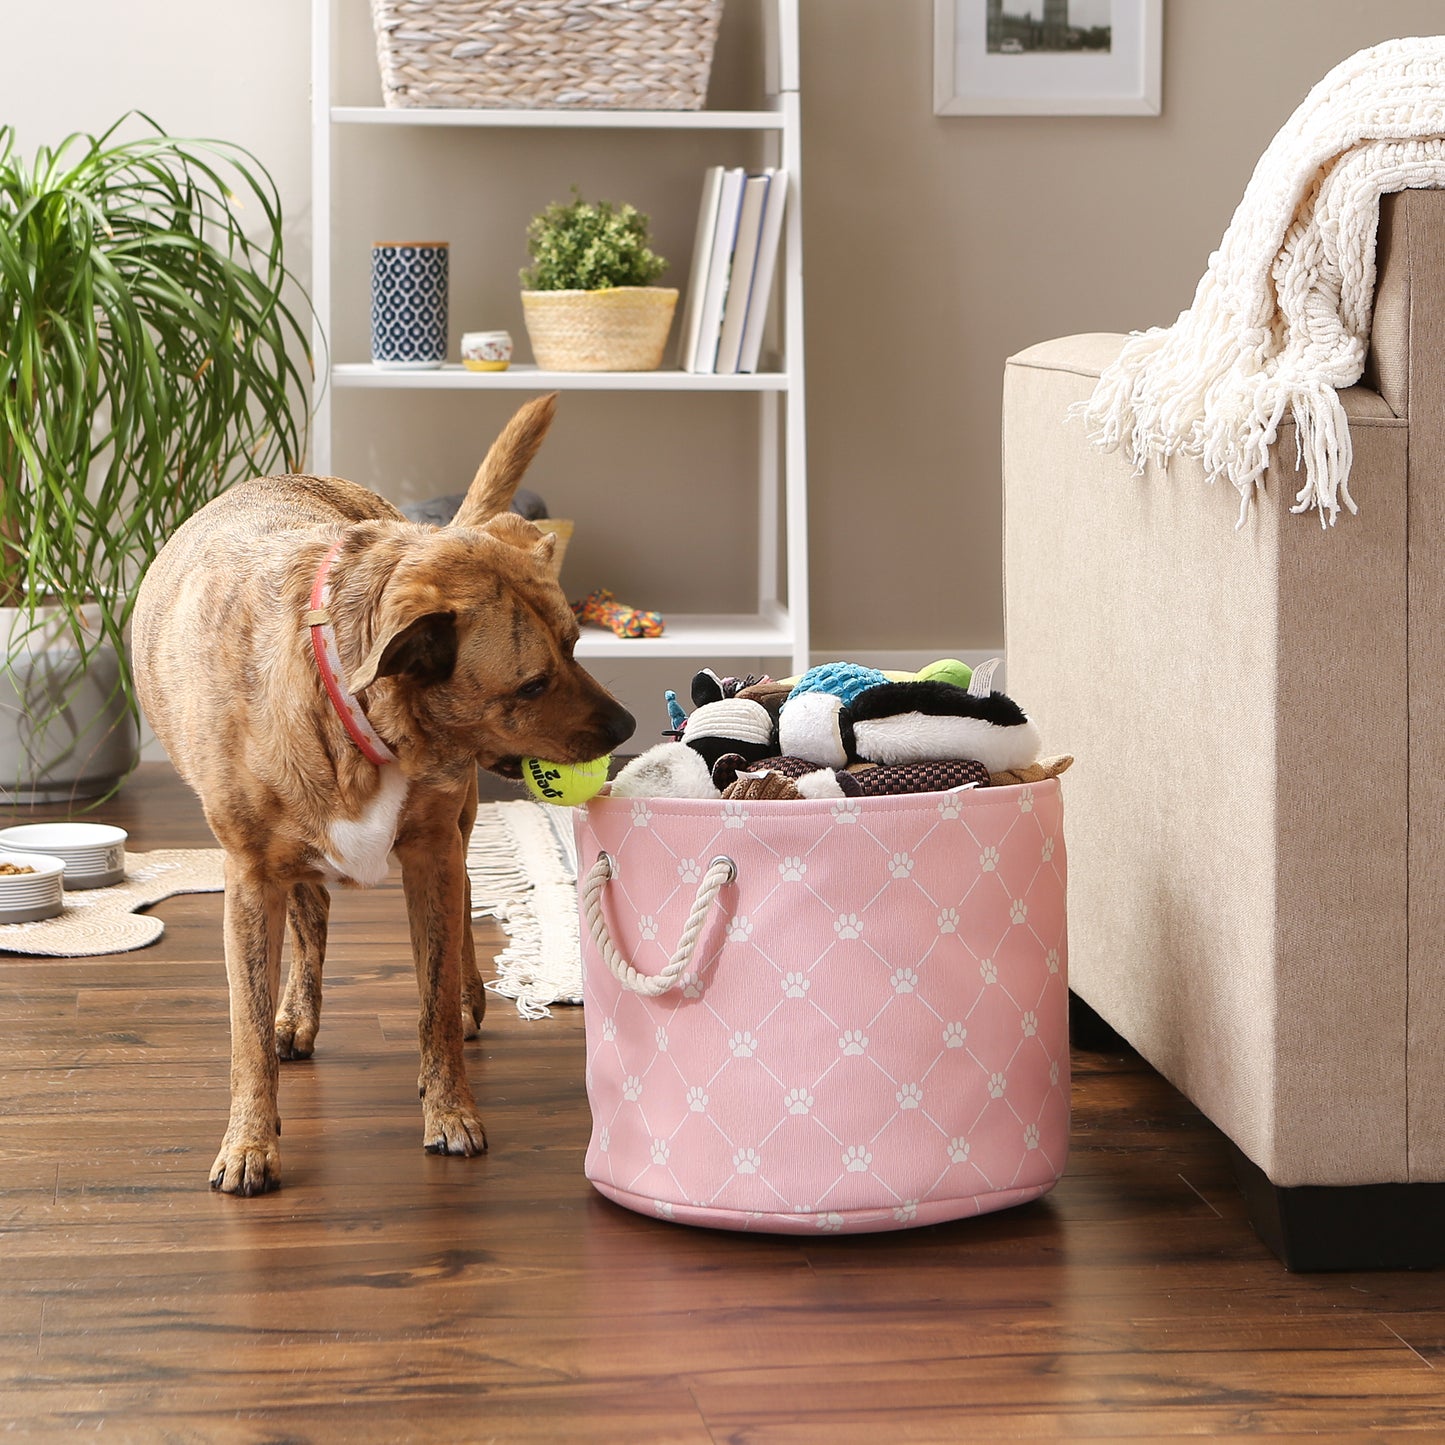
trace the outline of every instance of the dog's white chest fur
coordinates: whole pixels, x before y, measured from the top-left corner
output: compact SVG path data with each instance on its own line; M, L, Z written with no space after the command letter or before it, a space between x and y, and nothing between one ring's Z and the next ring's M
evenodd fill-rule
M359 818L334 822L330 829L330 848L325 860L337 879L346 879L365 886L374 886L386 880L389 869L389 857L395 841L402 809L407 797L409 784L398 766L390 765L381 769L380 789Z

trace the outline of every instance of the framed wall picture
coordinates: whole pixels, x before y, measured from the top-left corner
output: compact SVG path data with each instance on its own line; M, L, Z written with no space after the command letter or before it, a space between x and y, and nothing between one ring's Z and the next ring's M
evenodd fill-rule
M1158 115L1161 101L1162 0L935 0L934 59L935 63L934 112L941 115Z

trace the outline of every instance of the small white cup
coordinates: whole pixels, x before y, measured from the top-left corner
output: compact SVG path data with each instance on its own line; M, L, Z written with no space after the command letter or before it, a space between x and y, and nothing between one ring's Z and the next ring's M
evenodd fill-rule
M461 339L461 359L465 368L473 371L494 372L508 369L513 351L512 336L505 330L465 332Z

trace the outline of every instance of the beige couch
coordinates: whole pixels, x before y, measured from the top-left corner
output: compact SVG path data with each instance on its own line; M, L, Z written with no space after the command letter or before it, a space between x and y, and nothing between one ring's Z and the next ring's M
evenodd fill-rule
M1070 873L1070 972L1074 993L1175 1084L1235 1143L1257 1229L1293 1268L1376 1267L1445 1263L1445 192L1415 191L1385 199L1381 214L1378 289L1367 383L1345 393L1355 452L1350 486L1360 512L1323 531L1317 515L1288 512L1297 488L1292 427L1282 429L1263 501L1237 531L1238 494L1186 461L1136 477L1124 456L1097 452L1066 409L1086 396L1124 338L1097 334L1042 343L1008 360L1004 398L1005 574L1009 690L1041 724L1047 749L1077 755L1065 782Z

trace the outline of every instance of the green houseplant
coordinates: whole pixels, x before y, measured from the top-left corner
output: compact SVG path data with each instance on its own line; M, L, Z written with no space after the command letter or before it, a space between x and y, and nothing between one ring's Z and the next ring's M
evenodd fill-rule
M7 645L0 691L0 795L14 802L92 796L112 791L133 765L135 704L124 643L135 583L162 543L196 509L240 477L301 464L308 411L307 336L291 305L310 311L284 264L281 208L271 176L248 151L221 141L176 139L134 113L99 136L77 134L23 159L12 127L0 127L0 637Z
M542 369L564 371L653 370L660 365L678 295L677 289L652 286L669 264L649 248L649 218L630 205L584 201L574 188L571 203L552 203L530 221L526 238L533 265L521 271L524 317L535 357Z

